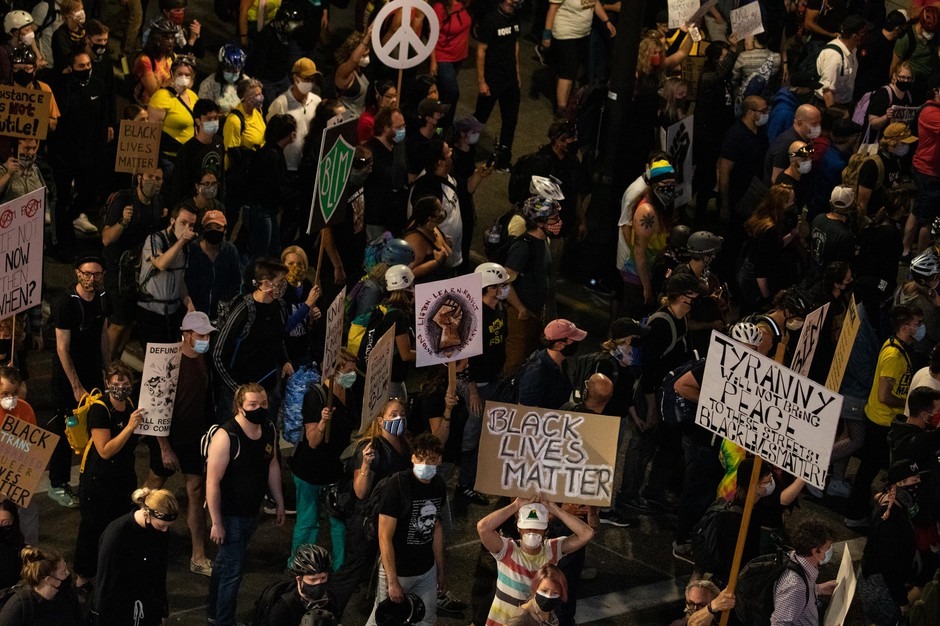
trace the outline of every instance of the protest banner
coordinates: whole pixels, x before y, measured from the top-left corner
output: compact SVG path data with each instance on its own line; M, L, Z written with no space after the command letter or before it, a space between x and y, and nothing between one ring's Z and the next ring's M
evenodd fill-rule
M44 140L47 136L52 97L52 92L7 85L2 85L0 89L0 135L30 139Z
M696 419L696 423L793 475L821 489L825 488L830 456L842 406L841 396L713 330L710 341Z
M330 221L338 213L342 213L347 194L347 182L353 163L355 147L358 143L357 127L358 116L332 125L325 129L321 137L319 155L311 207L307 222L307 233L311 234Z
M922 107L916 106L907 106L893 105L893 116L891 120L893 122L902 122L910 125L914 120ZM912 131L916 131L916 129L912 129Z
M472 273L460 277L415 285L415 303L417 367L446 363L482 354L482 274Z
M612 495L620 417L537 408L489 401L485 405L483 430L479 445L477 478L474 489L483 493L512 497L542 495L546 498L558 502L609 507Z
M0 430L0 494L10 499L20 507L27 507L39 484L50 458L58 443L59 436L39 427L19 419L3 410L2 430Z
M668 29L674 29L686 25L692 21L692 17L700 7L700 0L668 0Z
M333 374L342 345L346 290L345 285L329 307L326 314L326 333L324 345L324 354L321 366L321 379L325 380L330 378Z
M40 303L42 287L45 186L0 206L0 254L2 261L0 268L0 319L5 319Z
M833 357L828 375L824 386L834 392L839 392L844 375L860 325L860 318L854 296L851 296L848 308L844 317L843 324Z
M360 432L364 432L376 416L381 408L388 399L388 389L390 384L395 336L395 327L393 324L375 344L367 356L368 362L364 387L364 393Z
M673 206L677 208L690 204L692 197L692 179L693 169L692 158L693 128L694 116L690 115L660 131L661 146L672 156L671 161L676 172L676 194Z
M115 165L115 171L134 174L139 173L152 173L158 169L158 163L161 134L161 124L154 122L130 120L121 120L117 141L117 149Z
M824 626L842 626L845 622L854 597L857 581L853 565L853 559L847 542L843 548L842 558L836 580L838 582L825 615Z
M795 372L807 378L827 314L830 304L826 303L805 317L799 340L796 345L790 367Z
M169 344L147 343L141 380L141 388L137 406L143 413L142 421L135 430L134 434L164 437L169 435L179 376L182 342Z
M730 18L732 30L732 34L740 40L758 34L763 33L764 29L761 18L760 4L756 2L752 2L731 11Z

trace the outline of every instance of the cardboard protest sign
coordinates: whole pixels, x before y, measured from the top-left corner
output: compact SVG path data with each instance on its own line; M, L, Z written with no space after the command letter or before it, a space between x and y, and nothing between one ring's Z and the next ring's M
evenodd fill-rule
M333 125L325 129L322 135L311 207L307 227L308 235L314 231L314 222L326 224L340 211L340 217L348 195L347 183L352 166L358 138L357 130L358 116Z
M40 482L43 473L59 440L59 436L2 411L3 420L0 429L0 494L10 499L20 507L27 507Z
M692 198L692 178L693 170L692 157L693 125L694 115L689 115L661 131L660 137L663 149L673 156L671 160L676 172L676 194L674 202L674 206L678 208L689 204Z
M115 165L115 172L133 173L152 173L158 169L158 163L161 134L161 124L147 121L121 120L117 141L117 151Z
M805 317L799 340L796 345L790 367L795 372L803 376L808 376L809 372L827 314L830 304L826 303Z
M852 296L844 318L842 327L825 385L829 389L835 392L839 391L845 371L860 325L860 318L854 296Z
M332 376L342 345L346 290L345 285L329 307L326 316L326 333L324 345L324 356L321 364L322 380L326 380Z
M892 107L893 109L893 115L892 122L901 122L909 124L916 118L917 114L922 107L914 106L902 106L896 105ZM916 129L912 129L912 131L916 131Z
M7 85L2 85L0 89L0 135L22 138L42 140L46 138L51 107L52 93L36 89L31 89Z
M141 389L137 407L146 411L139 426L135 429L134 434L164 437L169 435L179 376L182 342L169 344L147 343L141 382Z
M457 278L415 285L415 303L417 367L445 363L482 354L482 274L472 273Z
M668 29L676 29L689 23L692 16L699 8L700 5L699 0L668 0Z
M821 489L825 487L831 451L842 408L841 396L723 335L713 331L707 355L706 366L696 417L696 423L791 474Z
M391 326L386 332L374 345L368 355L368 362L364 387L363 407L360 432L364 432L376 416L381 408L388 399L388 389L390 384L395 336L395 326Z
M836 579L837 585L825 615L824 626L842 626L845 622L854 597L857 581L854 570L852 556L848 544L844 544L842 558Z
M752 2L731 11L730 17L732 32L739 40L764 32L764 27L761 18L760 4L757 2Z
M0 206L0 301L0 319L4 319L39 304L41 300L43 260L43 246L45 186Z
M539 493L553 501L609 507L612 495L620 418L616 417L529 407L488 401L485 406L483 431L480 439L478 471L474 489L483 493L513 497L522 495L533 496Z

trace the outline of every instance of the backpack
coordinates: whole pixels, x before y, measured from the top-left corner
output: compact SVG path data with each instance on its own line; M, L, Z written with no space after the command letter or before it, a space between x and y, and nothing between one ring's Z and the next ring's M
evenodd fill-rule
M200 439L200 453L203 458L207 460L211 441L217 431L224 430L220 424L212 424ZM230 461L237 459L240 453L240 444L237 436L229 431L227 431L230 437Z
M99 404L108 409L102 398L103 393L96 387L83 395L77 407L66 420L66 436L70 446L75 454L83 454L91 443L90 431L88 424L88 413L93 405Z
M519 392L518 383L524 373L529 366L535 363L539 351L534 351L518 369L512 374L501 378L495 385L492 395L490 399L494 402L503 403L514 403L518 402Z
M734 612L740 623L750 626L769 626L774 608L774 586L786 570L797 572L806 585L806 605L810 602L809 583L800 565L786 553L779 550L776 554L759 556L749 561L739 574L735 591L735 603Z
M870 160L874 161L878 172L877 183L876 187L880 187L884 184L885 170L884 163L880 155L877 154L871 155L865 152L856 152L850 156L848 163L841 173L842 184L852 188L857 196L858 182L858 178L860 171L864 164Z
M287 581L280 581L271 583L264 588L255 604L255 609L251 624L253 626L278 626L270 623L268 618L274 607L284 596L288 596L295 593L297 586L296 581L292 579Z
M513 217L518 216L524 217L520 209L515 205L496 219L491 227L486 231L484 245L485 253L487 260L502 264L508 256L509 250L514 242L522 237L514 237L509 234L509 225Z
M665 375L662 385L662 395L660 403L661 413L666 424L682 424L694 422L697 409L697 403L692 402L677 393L674 388L676 382L688 372L704 364L705 358L698 358L696 352L696 357L679 366Z
M827 49L834 50L838 52L843 63L840 68L840 76L844 76L844 63L845 57L844 53L840 47L832 42L822 47L814 54L809 54L803 58L798 67L798 71L808 74L814 81L818 81L820 77L817 67L817 60L819 55L822 51Z
M326 407L326 398L324 390L320 384L321 380L320 375L316 370L308 366L302 366L289 378L285 387L283 411L282 438L289 443L298 444L304 435L304 422L303 410L304 399L309 390L317 393L322 405Z
M384 492L392 482L397 484L401 494L402 509L411 508L411 486L406 474L411 470L397 472L378 481L366 499L362 511L363 536L368 543L375 543L378 539L379 510Z
M856 105L851 119L855 123L867 127L868 125L868 110L870 103L871 96L878 90L873 90L863 94ZM892 106L894 100L893 91L889 86L884 86L880 88L886 90L889 96L889 106ZM870 130L869 128L866 135Z
M353 491L354 461L359 448L370 441L366 439L354 439L339 456L343 464L343 477L337 482L324 486L320 491L320 502L330 516L340 520L346 520L354 510L358 499Z
M551 171L551 164L546 155L539 150L520 157L512 167L508 184L508 200L514 205L522 203L532 195L530 191L531 179L533 175L548 175Z
M347 350L358 357L360 363L367 363L368 356L377 340L375 336L381 322L390 308L380 304L358 315L351 323L347 338Z
M18 596L23 606L23 610L21 614L23 624L33 624L35 606L30 589L19 583L11 587L3 588L0 592L0 610L14 597Z
M742 507L728 503L721 498L709 507L694 528L691 543L696 570L701 572L712 573L725 570L728 564L723 561L721 548L719 544L719 534L722 518L732 513L740 515L743 511Z
M679 340L678 331L673 318L670 314L664 311L657 311L650 315L645 322L648 325L657 319L665 319L670 327L671 335L671 340L669 345L660 355L650 355L660 358L670 354L675 347Z

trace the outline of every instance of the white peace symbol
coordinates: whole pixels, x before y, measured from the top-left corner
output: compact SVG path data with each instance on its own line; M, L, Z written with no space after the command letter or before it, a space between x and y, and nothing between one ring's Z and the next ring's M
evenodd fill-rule
M372 48L382 62L388 67L396 69L406 69L417 66L430 56L439 36L439 24L436 14L429 4L422 0L394 0L385 5L378 13L373 23L372 34ZM423 42L410 26L412 13L415 9L423 13L429 24L430 33L427 43ZM381 40L381 31L385 21L395 10L402 10L401 25L383 46ZM397 59L392 53L397 47L398 51ZM415 56L409 56L409 50L414 50Z

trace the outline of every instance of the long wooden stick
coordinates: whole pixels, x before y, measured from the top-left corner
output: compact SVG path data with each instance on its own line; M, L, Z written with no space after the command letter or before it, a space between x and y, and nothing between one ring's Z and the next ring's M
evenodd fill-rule
M321 270L323 257L324 253L324 244L325 238L323 233L321 230L320 237L320 241L317 262L314 281L314 286L318 286L319 284Z
M327 409L332 411L334 394L333 391L333 386L336 380L336 366L334 368L330 378L330 383L328 387L327 404ZM329 420L325 426L324 431L324 441L329 444L332 420Z
M12 317L11 333L10 352L9 365L11 368L14 364L14 359L16 348L16 313Z
M456 361L452 361L447 363L448 371L448 382L447 393L452 395L456 395L457 374L456 369Z

